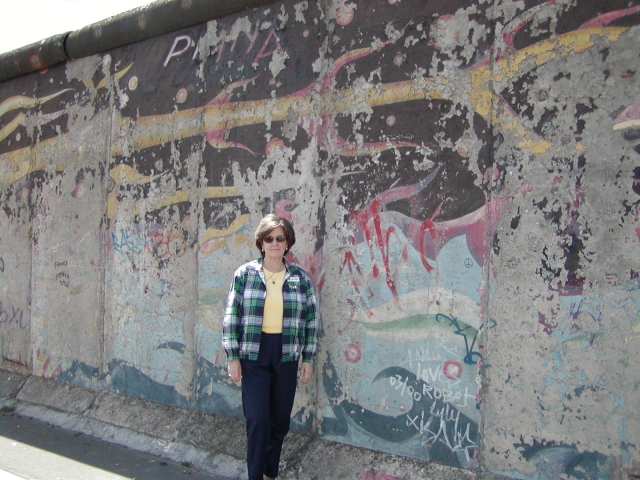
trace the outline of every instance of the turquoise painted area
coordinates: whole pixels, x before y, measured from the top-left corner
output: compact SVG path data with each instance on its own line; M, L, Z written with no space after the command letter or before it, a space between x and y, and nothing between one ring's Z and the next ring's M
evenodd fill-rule
M229 262L228 253L224 249L220 249L207 255L200 254L198 258L198 286L200 290L222 290L227 292L233 275L234 270L242 264L253 259L251 253L258 254L257 250L251 252L246 248L238 248L234 253L234 262Z
M600 321L602 316L600 294L596 294L592 297L588 297L580 295L576 295L562 296L558 297L561 308L564 309L570 310L572 316L581 313L587 313L596 321Z
M397 236L392 236L389 243L389 264L399 295L413 291L418 287L422 289L432 287L454 290L468 297L477 303L480 302L479 288L482 283L482 268L472 260L472 256L467 246L465 236L458 236L447 243L440 251L436 260L428 260L433 269L430 273L423 265L418 252L411 245L400 231ZM360 276L352 269L358 288L353 287L351 273L347 267L343 267L342 276L343 290L345 297L352 299L357 303L366 298L368 308L373 308L393 299L392 294L386 282L384 263L379 249L372 248L374 262L380 273L377 279L370 275L374 266L371 259L371 253L364 243L350 248L362 272L367 272L367 276ZM407 259L403 259L402 250L407 247Z
M209 289L198 289L198 301L199 305L213 306L221 302L225 302L227 297L228 291L218 288L213 288Z
M113 297L118 299L118 305L111 305L111 312L121 312L120 316L112 315L110 328L113 333L112 350L107 352L111 360L123 361L134 365L152 379L160 383L170 385L182 379L181 366L181 355L177 352L157 347L167 342L176 342L185 343L183 335L183 326L188 312L170 310L172 303L164 301L165 296L172 294L174 287L168 282L158 278L154 271L149 272L132 272L116 281L110 280L109 285L114 290Z
M625 401L624 396L621 395L619 396L609 392L610 398L612 402L612 406L614 409L618 408L626 412L630 412L627 406Z
M234 252L234 256L236 263L229 262L228 253L223 248L206 255L202 254L199 256L198 271L198 299L199 305L212 306L221 302L225 302L233 274L235 269L243 263L254 259L251 254L258 254L256 249L254 253L247 247L239 247Z
M407 392L390 385L390 379L374 381L377 375L384 369L392 366L404 368L432 387L431 395L438 396L444 393L450 403L471 419L479 421L480 413L476 406L476 394L478 387L476 382L477 366L465 364L463 360L466 353L465 348L443 339L434 338L421 341L394 342L370 336L364 336L356 345L361 355L357 361L347 361L348 352L333 348L333 356L340 379L349 379L349 393L358 404L384 415L400 415L412 406L412 401ZM460 365L461 373L460 378L448 378L444 373L445 364L451 361Z
M219 361L221 361L223 366L226 361L226 357L221 345L221 332L217 331L213 331L209 328L201 324L196 324L196 347L199 355L200 355L209 361L213 363L219 355L220 356ZM220 319L220 323L222 323L222 319Z
M374 332L380 332L385 331L398 333L404 330L409 330L433 328L446 332L450 332L455 335L456 328L452 327L446 316L443 316L438 320L436 315L413 315L392 321L380 323L361 323L366 330ZM470 341L477 333L477 330L463 321L457 320L460 329L463 329Z
M629 291L635 291L640 290L640 278L634 278L625 283L624 284L615 286L614 288Z

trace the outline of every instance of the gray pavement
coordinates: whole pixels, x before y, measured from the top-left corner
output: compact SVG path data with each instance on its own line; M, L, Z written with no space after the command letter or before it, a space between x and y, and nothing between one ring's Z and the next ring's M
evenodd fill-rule
M220 480L224 478L197 471L188 462L184 465L127 448L13 413L4 411L0 413L0 480L18 479L31 480L118 480L126 479L147 480L173 480L182 478L192 480Z
M67 383L48 380L34 376L25 377L0 370L0 480L20 478L31 480L119 479L128 478L161 480L166 479L246 479L245 454L246 448L245 425L242 421L200 411L169 406L108 391L90 389ZM359 480L372 478L394 480L494 480L506 478L486 472L464 470L410 458L324 440L314 436L291 433L285 438L279 479L284 480Z

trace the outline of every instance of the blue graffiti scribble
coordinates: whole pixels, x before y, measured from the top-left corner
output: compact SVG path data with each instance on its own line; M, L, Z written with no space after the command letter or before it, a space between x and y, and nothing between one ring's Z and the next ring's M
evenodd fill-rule
M111 237L113 249L119 253L124 254L132 253L143 247L146 243L146 241L139 232L130 230L121 230L119 233L119 239L116 233L111 232Z
M481 352L473 350L477 339L478 333L482 328L482 324L475 332L471 341L471 345L469 347L469 342L467 334L465 331L472 328L468 325L463 328L461 328L456 317L450 317L439 312L435 317L437 322L447 321L449 326L453 326L455 329L455 334L463 337L464 339L466 354L464 358L464 363L471 365L476 364L478 360L482 360Z

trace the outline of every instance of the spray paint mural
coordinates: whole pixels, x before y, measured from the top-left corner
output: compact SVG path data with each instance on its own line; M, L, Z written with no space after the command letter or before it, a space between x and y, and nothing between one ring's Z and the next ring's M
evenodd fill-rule
M602 320L621 309L632 325L622 333L628 362L639 336L637 274L610 260L600 280L588 267L603 255L593 240L605 224L632 265L637 261L637 127L637 45L640 4L625 1L419 2L401 0L285 2L66 64L0 85L0 171L3 205L0 246L2 290L0 313L3 366L88 386L104 388L173 405L241 417L239 389L225 375L220 336L223 305L233 269L255 256L250 237L261 215L273 211L292 220L299 238L291 258L309 272L320 294L323 334L316 383L298 393L293 428L347 443L468 468L484 466L519 477L550 478L557 473L602 479L638 460L635 431L614 432L596 446L584 446L549 412L534 416L528 404L554 402L567 410L588 409L589 397L623 388L612 403L625 405L620 419L631 419L630 396L640 378L627 376L627 386L582 372L570 380L579 350L593 356L603 336ZM595 183L610 176L618 179L616 198L603 212ZM616 152L616 169L594 159ZM522 360L520 350L540 361Z

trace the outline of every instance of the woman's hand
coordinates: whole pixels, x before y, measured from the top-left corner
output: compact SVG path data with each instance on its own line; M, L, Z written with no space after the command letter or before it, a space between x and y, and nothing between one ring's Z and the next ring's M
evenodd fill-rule
M300 380L302 384L306 384L309 380L311 377L313 370L313 364L309 362L303 362L300 371Z
M236 383L240 381L242 377L241 366L240 361L236 359L228 361L227 365L228 373L229 377Z

